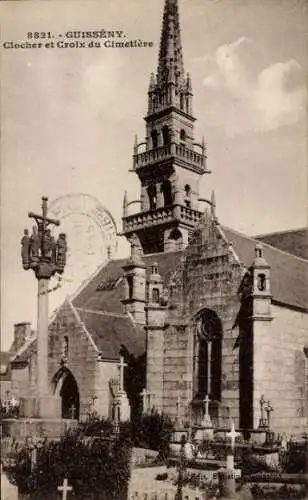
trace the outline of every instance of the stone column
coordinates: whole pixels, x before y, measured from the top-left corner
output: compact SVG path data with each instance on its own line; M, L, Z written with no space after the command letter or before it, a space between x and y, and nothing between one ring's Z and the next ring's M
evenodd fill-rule
M37 332L38 332L37 339L37 379L38 395L40 398L46 396L48 393L48 321L48 279L38 279L38 289Z

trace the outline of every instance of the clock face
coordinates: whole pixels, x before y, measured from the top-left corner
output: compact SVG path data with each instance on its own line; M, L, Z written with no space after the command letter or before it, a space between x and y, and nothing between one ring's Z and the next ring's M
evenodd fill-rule
M63 274L60 279L61 285L52 295L53 306L58 307L65 297L75 292L85 280L89 279L97 269L101 265L106 261L108 255L112 257L116 251L117 245L117 232L115 222L110 214L96 199L89 195L83 194L78 194L74 195L67 195L59 198L50 204L48 215L60 221L60 227L54 231L58 233L63 231L66 235L68 249L67 252L67 262Z

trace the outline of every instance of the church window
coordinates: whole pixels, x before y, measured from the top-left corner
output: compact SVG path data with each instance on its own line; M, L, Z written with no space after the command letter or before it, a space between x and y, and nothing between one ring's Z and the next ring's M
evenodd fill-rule
M170 144L170 131L168 126L165 126L162 128L163 140L164 145L166 145Z
M170 181L164 181L161 186L161 191L163 194L164 202L164 206L167 206L172 205L173 200L172 199L172 190Z
M191 195L191 189L189 185L187 183L184 188L185 192L185 196L188 197Z
M186 133L184 129L181 129L180 134L180 139L181 143L185 143L186 141Z
M150 185L147 190L148 194L150 209L151 210L152 210L156 209L157 199L156 185Z
M191 206L191 202L189 200L185 200L185 206L188 208L192 207Z
M154 149L158 147L158 134L157 130L153 129L155 130L152 130L151 134L152 144L152 148Z
M257 278L257 282L258 290L261 291L265 291L266 287L266 278L265 274L259 274Z
M128 276L127 278L128 288L128 298L131 299L133 298L133 278L132 276Z
M153 288L152 291L152 302L155 303L159 303L159 289L157 288Z

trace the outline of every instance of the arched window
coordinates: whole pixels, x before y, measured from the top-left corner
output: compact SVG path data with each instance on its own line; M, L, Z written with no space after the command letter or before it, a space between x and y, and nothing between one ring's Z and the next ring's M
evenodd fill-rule
M155 130L152 130L151 134L152 144L152 148L154 149L158 147L158 134L157 130L153 129Z
M173 200L172 197L172 190L170 181L164 181L161 185L161 192L163 193L164 201L164 206L167 206L172 205Z
M266 278L265 274L259 274L257 278L257 282L258 290L261 291L265 291L266 289Z
M180 95L180 110L184 110L184 97L182 93Z
M156 209L157 203L157 195L156 186L154 185L150 185L147 189L148 196L149 200L150 210L152 210Z
M189 185L187 183L184 187L185 192L185 196L188 197L190 197L191 193L191 189Z
M132 276L128 276L127 278L128 288L128 298L131 299L133 298L133 278Z
M170 144L170 131L168 126L164 126L162 129L163 139L163 144L165 145Z
M157 288L153 288L152 291L152 302L155 303L159 303L159 297L160 299L159 294L160 296L159 292L159 289Z
M180 134L180 141L181 143L185 143L186 141L186 133L184 129L181 129Z
M197 317L197 335L196 358L196 382L195 393L198 399L203 398L207 393L211 400L221 400L221 371L222 355L221 351L222 335L222 327L220 319L214 311L205 308Z

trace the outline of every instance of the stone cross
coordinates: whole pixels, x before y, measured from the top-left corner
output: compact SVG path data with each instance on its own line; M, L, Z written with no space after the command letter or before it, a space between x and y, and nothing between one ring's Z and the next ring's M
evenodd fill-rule
M63 485L62 486L58 486L58 491L62 492L62 500L67 500L67 493L70 491L72 491L72 486L68 486L68 481L66 477L63 481Z
M234 449L235 439L241 435L240 433L235 431L235 428L233 420L231 422L231 430L226 435L226 437L231 439L231 443L232 455L234 451Z
M76 408L74 404L70 407L69 411L70 417L71 419L75 419L76 413Z
M124 391L124 370L127 365L128 364L124 362L124 357L122 356L120 356L120 362L118 366L119 370L120 373L118 374L120 375L119 380L119 392Z

